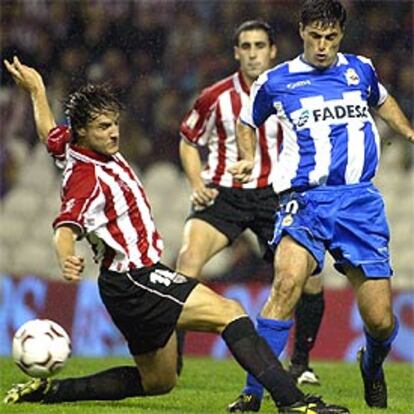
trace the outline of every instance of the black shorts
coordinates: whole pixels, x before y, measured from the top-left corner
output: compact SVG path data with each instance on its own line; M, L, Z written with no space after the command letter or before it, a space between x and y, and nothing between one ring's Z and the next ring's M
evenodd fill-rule
M150 267L123 273L102 270L98 280L100 294L104 304L112 319L127 341L129 349L132 355L138 355L154 351L165 346L176 327L177 321L187 298L198 283L195 279L186 277L161 264Z
M196 218L207 222L217 229L227 237L231 244L245 229L251 229L256 235L259 241L260 246L265 254L269 250L268 243L273 237L276 210L278 206L278 197L272 187L268 187L257 189L238 189L222 187L217 187L219 193L212 205L201 210L195 210L193 206L191 213L186 220Z

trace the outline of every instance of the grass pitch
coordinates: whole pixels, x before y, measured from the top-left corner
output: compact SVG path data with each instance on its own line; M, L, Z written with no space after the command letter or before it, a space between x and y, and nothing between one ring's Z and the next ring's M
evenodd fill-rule
M176 389L168 395L157 397L135 398L113 402L99 402L93 401L52 405L25 404L9 405L0 404L0 413L33 414L112 414L212 414L225 413L227 404L237 396L244 382L244 373L233 360L217 361L209 359L186 358L184 370ZM353 414L372 414L376 413L405 414L414 413L414 365L398 363L389 363L385 366L389 392L389 410L375 410L367 408L363 400L362 385L357 364L333 363L320 363L312 364L322 381L322 387L308 386L303 388L304 392L322 394L326 401L346 405ZM120 364L124 365L132 362L127 359L114 358L98 359L72 358L68 365L58 377L85 375ZM16 367L10 358L0 358L0 393L2 398L7 390L13 383L26 381L27 377ZM278 413L271 400L266 398L261 408L261 413Z

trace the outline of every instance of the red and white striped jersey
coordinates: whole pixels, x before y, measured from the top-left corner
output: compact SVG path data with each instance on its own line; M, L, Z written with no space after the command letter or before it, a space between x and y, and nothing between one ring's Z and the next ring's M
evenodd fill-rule
M163 243L154 223L150 207L141 183L124 158L118 153L113 156L106 156L87 149L71 145L67 155L67 163L63 173L62 200L60 213L53 223L54 228L67 224L77 226L87 238L95 253L95 260L101 263L104 268L117 272L123 272L135 268L147 267L159 262L163 247Z
M242 107L249 99L250 90L239 71L232 75L203 90L192 108L186 115L181 125L180 133L183 138L192 145L201 146L208 145L208 160L201 175L206 183L213 183L219 186L237 188L262 188L271 185L283 138L282 129L276 116L271 116L256 132L257 140L255 165L252 174L252 181L241 185L226 169L240 159L236 139L236 122Z

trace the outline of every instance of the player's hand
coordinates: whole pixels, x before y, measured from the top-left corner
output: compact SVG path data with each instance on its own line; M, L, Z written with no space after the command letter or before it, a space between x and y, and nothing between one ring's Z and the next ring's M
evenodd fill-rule
M209 206L213 204L215 199L219 193L218 189L206 187L204 184L199 187L194 188L191 197L191 201L195 208L204 208Z
M34 69L21 63L19 59L14 55L12 63L4 59L4 63L7 69L12 76L17 85L31 94L35 94L39 91L44 91L45 87L41 75Z
M246 183L250 181L251 181L251 177L254 165L254 161L244 160L240 160L228 168L228 173L229 172L233 175L236 180L242 183Z
M84 269L84 258L77 256L67 256L62 264L62 275L65 280L72 282L77 282L81 280L81 274Z

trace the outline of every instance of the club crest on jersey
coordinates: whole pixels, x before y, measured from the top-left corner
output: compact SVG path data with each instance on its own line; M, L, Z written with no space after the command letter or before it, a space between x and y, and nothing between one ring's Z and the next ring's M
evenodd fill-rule
M359 84L360 80L359 76L353 68L348 68L346 72L345 71L345 75L347 82L348 86L354 86Z

